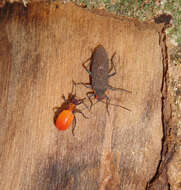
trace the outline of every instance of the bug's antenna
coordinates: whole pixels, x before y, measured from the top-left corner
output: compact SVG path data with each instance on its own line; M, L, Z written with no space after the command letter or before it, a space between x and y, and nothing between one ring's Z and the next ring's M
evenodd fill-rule
M115 104L109 103L109 105L110 105L123 108L124 109L131 112L131 110L123 106ZM100 101L105 104L107 104L103 101ZM96 103L97 103L97 102L96 101Z
M72 81L72 94L75 94L76 96L76 85L77 85L75 81L73 79Z

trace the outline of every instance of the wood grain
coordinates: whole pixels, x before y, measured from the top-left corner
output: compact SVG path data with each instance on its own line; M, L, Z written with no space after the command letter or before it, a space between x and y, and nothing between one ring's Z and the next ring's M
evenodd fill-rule
M162 65L161 49L159 45L159 35L160 27L152 23L141 23L136 20L108 15L101 11L92 12L78 7L72 4L62 4L55 2L53 3L33 3L27 8L17 4L7 5L0 10L0 71L1 77L0 86L1 104L0 117L1 121L0 128L0 189L7 190L26 190L33 189L40 190L71 189L87 190L100 189L143 190L150 179L154 176L160 157L162 133L161 105ZM115 107L110 107L111 113L109 117L106 112L105 105L101 103L96 104L90 113L80 106L89 119L85 119L77 114L77 124L74 137L71 133L71 128L63 132L58 131L53 123L54 112L53 107L60 106L63 101L62 94L66 96L70 93L72 85L72 79L78 82L89 82L89 76L82 66L83 62L90 57L93 50L99 43L104 46L110 58L116 52L116 61L117 75L110 79L110 85L131 90L131 94L112 91L107 92L113 103L119 104L132 110L131 112ZM84 97L88 89L81 86L77 88L77 97Z

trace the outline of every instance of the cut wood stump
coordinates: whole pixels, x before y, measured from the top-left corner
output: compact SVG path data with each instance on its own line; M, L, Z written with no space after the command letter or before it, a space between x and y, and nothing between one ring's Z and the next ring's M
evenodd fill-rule
M1 77L0 84L0 172L0 189L7 190L28 190L32 189L41 190L109 190L144 190L147 184L155 174L159 163L162 145L162 131L161 94L163 71L161 48L159 44L159 36L162 26L151 23L142 23L132 19L110 15L102 11L89 11L71 4L54 3L32 3L26 8L19 4L7 5L0 10L0 73ZM61 132L53 124L54 113L53 108L59 106L63 103L62 94L66 96L71 92L72 80L79 82L89 82L89 76L81 64L90 57L93 51L99 44L103 45L110 59L116 51L115 64L118 73L108 81L112 86L130 90L132 93L107 90L106 94L110 96L112 103L121 105L131 109L131 113L119 107L110 106L110 115L107 114L105 104L97 103L89 113L82 105L78 106L90 119L85 119L77 114L77 125L75 131L75 136L72 136L71 126L68 130ZM89 90L83 86L77 86L77 97L84 97Z

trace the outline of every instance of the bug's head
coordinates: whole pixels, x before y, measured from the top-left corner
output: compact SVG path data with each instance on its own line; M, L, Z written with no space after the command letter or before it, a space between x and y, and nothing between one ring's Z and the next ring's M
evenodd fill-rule
M71 102L76 105L78 105L80 102L78 99L74 98L73 98Z
M86 98L78 99L75 94L71 94L70 96L69 94L69 103L71 103L75 105L79 105L83 103Z
M70 103L74 103L72 104L78 105L79 104L79 100L77 99L75 94L69 94L68 98L69 102Z

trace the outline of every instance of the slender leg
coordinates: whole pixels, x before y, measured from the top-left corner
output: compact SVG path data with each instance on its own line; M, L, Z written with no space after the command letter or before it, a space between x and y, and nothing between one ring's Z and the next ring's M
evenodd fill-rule
M83 102L82 103L87 110L89 110L88 106Z
M113 90L118 90L128 92L126 93L131 93L131 91L121 88L112 87L112 86L108 84L107 88L108 86L108 89L115 91Z
M80 82L75 84L80 85L82 85L86 87L87 88L92 88L92 85L89 83L84 83Z
M111 72L114 67L114 72L107 77L111 77L115 75L116 74L117 74L116 68L114 64L113 59L115 56L116 52L115 52L112 57L111 60L111 67L109 71L109 74ZM132 92L125 89L121 88L117 88L113 87L112 86L108 84L108 88L111 90L119 90L124 91L130 93ZM119 58L119 63L120 61L120 56Z
M106 104L106 106L108 114L109 114L108 107L110 105L123 108L124 109L128 111L132 111L131 110L123 106L115 104L111 104L110 101L111 101L109 97L106 95L105 94L106 100L106 102L102 101L101 102L105 104Z
M63 100L66 101L65 95L62 95Z
M53 112L57 112L55 111L60 110L60 107L54 107L53 110Z
M76 85L80 85L81 84L85 86L85 87L89 87L87 86L89 85L91 89L91 85L82 83L76 83L74 80L73 82L72 91L71 95L73 93L73 89L75 89L75 95L76 93ZM83 104L85 108L87 108L89 110L88 106L84 103L84 100L87 98L81 98L83 99L79 99L79 101L77 105Z
M106 106L110 105L123 108L124 109L128 111L132 111L131 110L123 106L115 104L111 104L110 102L110 98L106 95L105 98L106 96ZM108 99L108 103L107 101Z
M68 99L67 100L63 94L62 97L64 101L65 102L61 105L65 105L64 106L68 104L69 102L69 98L71 94L70 93Z
M106 100L106 107L108 115L110 115L109 109L108 108L110 104L111 99L106 95L105 94Z
M111 105L123 108L124 109L131 112L131 110L123 106L114 104L109 104Z
M109 75L108 76L109 78L117 74L117 72L115 72Z
M79 99L79 103L77 105L83 104L85 108L87 108L89 110L88 106L84 103L84 100L87 98L81 98L83 99Z
M117 73L116 70L113 60L116 54L116 52L115 52L112 57L111 60L111 68L109 70L109 74L111 72L114 67L114 72L107 77L112 77L113 76Z
M83 103L85 102L83 101L87 98L83 98L78 100L79 101L77 105L79 105Z
M94 92L87 92L86 94L91 104L90 107L91 108L89 109L90 111L93 105L93 101L92 103L91 97L94 96Z
M82 65L89 74L91 75L91 72L88 68L89 65L90 67L91 59L92 58L88 58ZM89 64L87 66L85 65L89 60Z
M73 80L72 81L73 85L72 83L72 93L70 94L75 94L76 96L76 86L79 84L77 83Z
M82 116L86 119L88 119L88 117L86 117L82 111L78 109L76 109L75 108L74 113L78 113L82 114Z
M74 118L72 128L72 134L74 137L74 132L76 125L76 117L74 115Z

